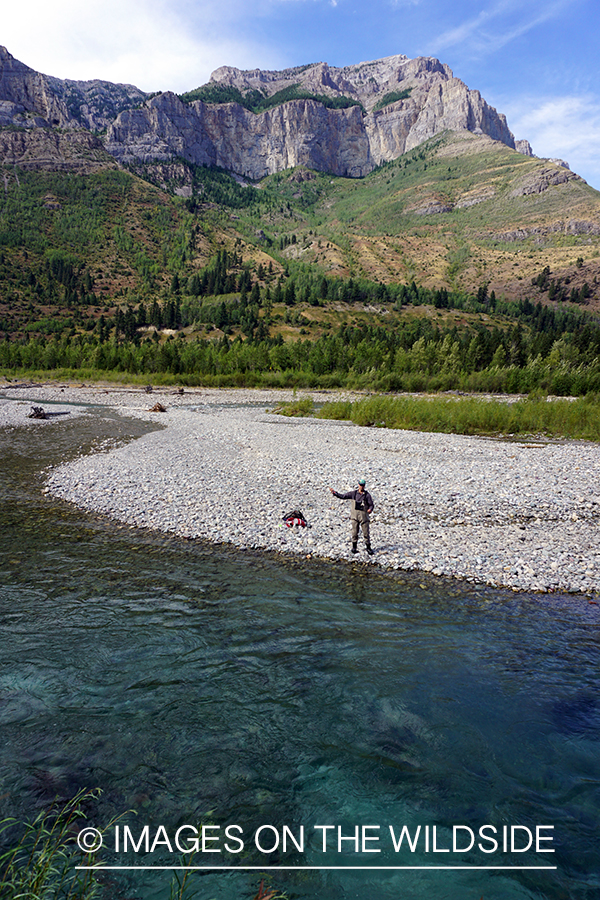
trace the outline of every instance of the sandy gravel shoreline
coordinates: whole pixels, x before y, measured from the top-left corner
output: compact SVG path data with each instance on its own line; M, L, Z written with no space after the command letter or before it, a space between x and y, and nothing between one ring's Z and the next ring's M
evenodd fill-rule
M600 447L582 442L507 441L358 427L348 423L281 418L265 411L278 400L292 395L281 391L187 390L182 396L169 389L146 394L139 388L0 385L0 426L52 427L59 418L39 422L25 418L32 405L53 404L47 409L85 415L102 414L92 403L167 426L120 448L82 458L52 471L46 489L63 499L130 524L247 547L336 559L351 559L348 504L330 497L329 485L341 491L350 489L363 474L377 506L371 527L376 556L368 558L360 542L360 562L396 569L421 570L519 590L600 592ZM280 517L294 507L303 510L311 529L286 529ZM167 407L167 413L153 413L148 410L157 401Z

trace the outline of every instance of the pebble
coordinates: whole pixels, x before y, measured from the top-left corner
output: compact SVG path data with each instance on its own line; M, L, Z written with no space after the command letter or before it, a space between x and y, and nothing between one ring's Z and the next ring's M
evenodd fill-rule
M320 419L288 419L266 411L291 392L191 390L182 395L155 390L150 397L138 388L117 390L66 386L14 389L0 401L0 424L14 424L6 404L22 407L21 390L28 400L56 399L105 405L126 416L143 418L167 426L125 445L96 452L55 468L48 476L46 489L54 495L127 524L248 548L269 550L404 570L417 570L526 591L600 592L600 448L593 443L539 440L535 443L363 427ZM361 535L357 557L350 553L349 502L331 497L329 486L341 492L354 488L363 475L376 504L370 527L375 556L367 557ZM311 529L285 528L281 516L297 507L304 513ZM149 408L157 400L168 408L166 413L150 413ZM329 399L317 392L315 400Z

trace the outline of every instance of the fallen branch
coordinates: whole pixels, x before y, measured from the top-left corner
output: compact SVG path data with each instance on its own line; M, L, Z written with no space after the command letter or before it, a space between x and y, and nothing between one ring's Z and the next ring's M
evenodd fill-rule
M48 416L42 407L37 407L33 406L31 412L28 416L28 418L43 419L47 419Z

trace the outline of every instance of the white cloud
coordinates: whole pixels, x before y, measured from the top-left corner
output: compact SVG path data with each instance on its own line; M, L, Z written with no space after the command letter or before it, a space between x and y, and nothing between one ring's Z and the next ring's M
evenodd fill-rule
M59 0L50 4L45 0L33 0L24 7L12 2L2 15L2 41L12 55L38 71L64 78L87 79L95 78L132 83L145 90L170 89L180 91L193 88L206 81L214 68L226 64L248 67L274 65L278 61L275 53L247 39L235 23L249 8L240 0L208 0L169 2L163 0Z
M600 145L600 97L589 95L532 98L523 96L516 102L507 100L503 105L511 129L517 138L525 138L530 142L536 155L545 158L558 158L566 160L572 169L586 179L592 186L600 188L600 157L597 150Z
M515 0L500 0L494 4L482 10L478 15L435 37L429 44L428 52L437 54L447 48L460 45L473 57L498 50L547 21L556 17L569 6L570 0L556 0L552 3L536 3L524 4Z

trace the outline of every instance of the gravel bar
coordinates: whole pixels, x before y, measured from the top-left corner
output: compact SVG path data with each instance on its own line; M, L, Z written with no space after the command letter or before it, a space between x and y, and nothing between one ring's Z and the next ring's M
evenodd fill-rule
M24 424L22 405L52 401L106 405L127 416L141 417L166 426L126 445L58 466L48 477L46 490L83 508L104 514L124 523L235 546L334 559L346 559L398 570L417 570L526 591L596 592L600 590L600 447L591 443L567 441L514 441L359 427L350 423L313 419L291 419L266 412L278 400L292 397L284 391L188 390L182 395L164 389L147 395L140 389L10 386L0 402L0 424L15 424L6 407L19 408L20 424ZM361 535L357 558L350 553L349 503L331 497L329 486L341 492L354 487L362 475L376 503L370 530L375 556L367 557ZM311 528L286 528L281 517L292 509L301 509ZM156 400L168 408L164 414L148 411Z

